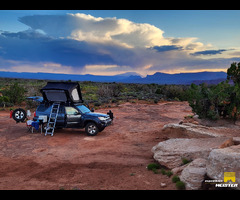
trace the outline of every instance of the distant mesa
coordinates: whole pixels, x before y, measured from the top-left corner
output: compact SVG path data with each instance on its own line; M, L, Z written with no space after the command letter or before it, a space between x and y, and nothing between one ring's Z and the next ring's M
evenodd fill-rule
M129 72L122 74L110 76L96 75L87 74L83 75L67 74L45 73L13 72L0 71L0 77L11 78L18 78L29 79L30 76L32 80L33 79L54 80L63 80L82 81L105 82L113 82L132 83L149 84L153 83L158 84L180 84L187 85L192 83L199 84L204 82L210 84L217 84L227 79L227 74L224 72L206 72L188 73L184 73L170 74L158 72L152 75L148 75L144 77L135 72Z

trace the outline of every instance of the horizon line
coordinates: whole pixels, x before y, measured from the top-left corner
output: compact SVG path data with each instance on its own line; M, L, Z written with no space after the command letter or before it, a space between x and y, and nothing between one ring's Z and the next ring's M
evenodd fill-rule
M188 74L210 72L221 72L228 73L224 70L214 70L194 71L178 72L173 73L169 72L168 73L164 71L157 71L151 74L143 75L137 72L131 71L133 72L128 72L111 75L97 74L92 74L88 73L84 74L80 74L64 73L47 72L27 72L9 71L3 70L5 71L0 70L0 72L18 73L25 73L42 74L51 74L68 75L76 75L74 76L80 75L84 75L101 76L115 76L124 75L128 73L136 73L135 77L136 76L138 75L141 76L143 78L144 78L149 75L153 75L157 73L170 74L170 75L179 74ZM129 76L133 76L135 75L131 75Z

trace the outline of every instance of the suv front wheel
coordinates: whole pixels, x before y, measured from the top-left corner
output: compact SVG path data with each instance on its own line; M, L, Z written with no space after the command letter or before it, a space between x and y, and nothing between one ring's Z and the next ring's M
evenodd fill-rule
M85 128L85 132L86 132L88 136L93 136L98 135L96 134L100 131L99 130L95 123L91 122L87 124Z

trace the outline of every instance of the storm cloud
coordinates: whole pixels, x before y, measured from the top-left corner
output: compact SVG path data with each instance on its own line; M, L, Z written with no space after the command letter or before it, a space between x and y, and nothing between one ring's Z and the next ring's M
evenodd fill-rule
M216 50L209 49L209 45L205 45L198 41L197 37L181 38L164 37L164 31L150 24L144 23L137 23L124 19L96 17L89 15L78 13L79 14L55 15L40 15L26 16L19 18L20 22L28 26L29 30L13 33L4 31L0 31L0 70L9 71L60 72L71 73L116 74L126 72L137 72L141 74L146 74L158 71L170 71L179 70L188 71L200 69L219 69L229 67L225 65L231 62L231 58L221 58L224 65L219 65L219 58L205 59L199 56L223 54L226 50L222 49Z

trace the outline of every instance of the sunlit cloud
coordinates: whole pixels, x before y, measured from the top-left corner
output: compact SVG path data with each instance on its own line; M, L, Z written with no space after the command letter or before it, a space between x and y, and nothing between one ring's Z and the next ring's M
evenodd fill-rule
M132 72L132 68L128 66L109 65L85 65L82 71L83 74L87 74L104 75L113 75L120 74L128 72Z
M240 49L232 47L226 49L215 47L211 43L206 44L202 43L201 38L193 37L164 37L164 30L147 23L137 23L126 19L113 17L109 18L96 17L82 13L72 14L71 13L64 15L40 15L26 16L19 18L19 21L28 26L28 30L13 33L2 30L0 33L0 70L4 71L29 72L40 72L63 73L107 75L112 75L127 72L136 72L142 75L152 74L159 71L171 73L178 72L213 71L224 71L229 67L229 63L240 60Z

